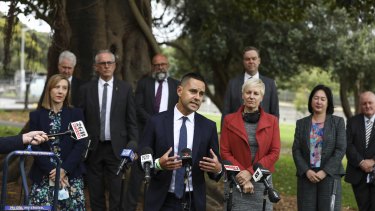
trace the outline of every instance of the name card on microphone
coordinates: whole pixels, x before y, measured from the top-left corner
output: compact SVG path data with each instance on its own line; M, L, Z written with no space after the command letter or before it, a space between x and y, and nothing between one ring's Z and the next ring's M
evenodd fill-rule
M75 139L78 140L88 137L88 134L82 121L75 121L77 122L72 122L71 121L70 126L72 130L72 131L74 134Z
M142 167L145 162L150 162L150 168L153 168L154 167L152 155L150 154L143 154L145 155L141 155L141 159Z
M234 171L239 172L240 170L241 169L237 166L231 165L224 165L224 168L228 171Z
M132 162L135 158L135 155L133 151L130 149L124 149L121 154L120 156L123 157L130 159Z
M253 178L255 182L257 182L261 180L263 176L263 174L261 170L260 169L259 167L254 173Z

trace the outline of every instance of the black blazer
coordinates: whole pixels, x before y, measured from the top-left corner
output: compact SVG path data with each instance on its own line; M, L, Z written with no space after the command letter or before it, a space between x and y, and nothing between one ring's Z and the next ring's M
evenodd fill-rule
M375 124L373 126L371 134L368 148L366 150L365 125L364 114L359 114L347 120L347 144L348 146L346 151L347 161L348 159L347 165L345 181L355 185L359 183L361 179L366 173L360 169L359 164L363 159L375 159L375 132L374 128Z
M62 162L61 167L68 172L68 178L74 178L82 175L84 168L82 161L81 163L82 157L81 156L85 148L86 144L86 140L76 140L72 139L69 135L60 136L60 140L61 156ZM34 162L30 171L30 178L35 182L40 182L43 176L48 176L50 171L56 167L52 164L49 157L39 156L34 157ZM44 133L49 133L50 127L49 110L42 108L37 110L30 113L30 131L39 130L46 132ZM64 132L68 130L68 123L80 120L84 120L82 110L77 108L71 108L63 107L61 117L61 128L59 132ZM32 151L51 151L51 142L45 142L41 144L36 146L32 146Z
M130 84L126 82L114 79L110 116L110 128L112 147L114 155L119 159L121 151L126 147L129 141L138 141L138 136L134 98L132 88ZM79 107L83 109L86 122L86 128L91 140L90 150L95 150L98 144L100 135L100 110L98 92L98 79L87 83L80 88L80 100Z
M346 145L346 138L344 121L342 117L331 115L327 115L324 123L323 136L323 144L321 162L321 169L325 171L329 175L333 177L338 177L343 176L345 172L342 163L343 156L345 155ZM310 138L310 134L312 122L312 115L308 116L297 121L296 126L293 146L292 148L293 152L293 156L297 171L296 175L300 177L304 176L307 170L310 169L310 150L309 146Z
M0 153L3 154L8 153L15 150L21 150L25 148L24 144L23 146L22 135L16 135L18 136L0 137Z
M138 81L135 96L136 109L140 132L142 132L145 125L148 119L153 115L158 113L154 111L155 97L155 79L149 76L143 78ZM178 80L168 77L167 81L168 85L169 94L168 101L168 110L173 109L178 101L177 88L180 83Z
M236 77L231 79L228 84L225 95L224 101L224 105L222 113L222 120L228 113L232 113L237 111L239 107L243 104L242 97L242 86L244 83L244 74L241 74ZM279 103L277 90L276 86L275 81L265 76L259 75L259 77L265 85L265 92L261 106L265 112L273 115L279 118Z
M80 97L79 92L79 87L85 83L81 80L73 76L72 78L71 85L71 103L74 107L78 107Z
M204 172L199 169L199 162L204 156L209 157L211 156L209 151L211 147L220 160L217 131L215 123L199 114L195 112L195 122L192 155L192 181L193 185L195 209L198 210L206 210L206 189ZM147 123L144 131L144 135L140 142L140 149L148 147L153 148L154 158L160 158L169 148L174 146L174 139L173 130L174 124L173 119L174 115L174 111L172 108L171 110L159 113L151 117ZM153 175L147 192L145 198L145 211L151 211L160 210L166 198L171 181L173 171L163 170L162 171L158 171ZM217 175L210 173L207 175L212 179L218 181L222 175ZM171 156L175 153L172 151L170 155Z

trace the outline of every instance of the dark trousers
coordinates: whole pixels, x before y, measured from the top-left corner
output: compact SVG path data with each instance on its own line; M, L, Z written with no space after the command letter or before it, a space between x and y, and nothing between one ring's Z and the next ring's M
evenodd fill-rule
M359 183L355 185L352 185L353 190L356 200L359 210L360 211L374 211L375 209L375 185L366 183L366 180L367 174L364 174L364 175Z
M140 198L141 187L143 187L144 175L144 173L141 166L140 166L139 162L134 162L131 168L130 177L128 182L128 186L126 194L125 203L126 205L125 210L128 211L135 211L137 207L138 202Z
M193 196L193 192L189 192L191 193L185 193L184 197L181 199L176 198L174 193L168 193L166 198L161 209L163 211L186 211L191 210L189 211L195 211Z
M90 203L92 211L106 211L104 210L119 211L120 209L121 178L122 175L120 173L117 177L116 173L120 162L113 153L112 147L110 142L99 142L96 150L92 152L87 162L87 176L88 186L90 197ZM106 208L106 203L105 190L107 189L109 193L109 209ZM109 187L104 187L107 183Z

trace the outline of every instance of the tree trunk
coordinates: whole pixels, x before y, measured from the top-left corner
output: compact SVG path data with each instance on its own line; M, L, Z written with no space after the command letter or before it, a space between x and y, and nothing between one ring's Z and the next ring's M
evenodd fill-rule
M353 115L350 108L350 104L348 98L347 91L348 93L348 87L347 80L343 79L341 79L340 82L340 91L339 89L340 94L341 106L342 104L343 111L346 117L347 118L351 118L349 117L353 116Z

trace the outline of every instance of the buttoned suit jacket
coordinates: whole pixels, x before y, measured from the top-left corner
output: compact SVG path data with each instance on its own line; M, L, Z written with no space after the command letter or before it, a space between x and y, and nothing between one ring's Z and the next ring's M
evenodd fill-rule
M347 146L346 141L345 125L342 117L331 115L327 115L324 123L323 136L323 146L321 154L321 169L325 171L329 175L335 178L338 178L344 175L345 173L342 163L343 156L345 155L346 147ZM310 134L312 123L312 115L311 115L304 118L297 120L294 139L293 148L292 146L293 154L293 158L297 169L296 175L299 177L305 176L306 170L311 169L310 164Z
M348 160L347 165L345 181L354 185L358 184L363 176L366 174L359 166L360 162L365 159L375 159L375 133L374 129L375 123L373 126L371 134L368 148L366 148L365 127L365 122L363 114L359 114L347 120L347 148L346 155Z
M138 141L138 136L134 98L131 85L127 82L114 79L110 115L110 130L112 147L114 155L119 159L122 150L126 148L128 141ZM80 89L80 100L79 107L83 109L86 122L86 128L91 140L90 150L95 151L98 145L100 137L100 111L98 87L98 80L93 80L83 85Z
M244 83L244 73L243 73L230 80L227 87L225 95L222 116L223 120L226 115L230 113L236 112L239 107L243 104L242 97L242 86ZM279 118L279 103L277 90L276 86L275 81L269 78L262 75L258 75L265 85L265 91L263 99L261 103L261 106L265 112L273 115Z
M24 144L23 146L22 135L16 135L18 136L1 137L0 140L0 154L8 153L15 150L21 150L25 148Z
M86 144L85 139L79 140L75 140L68 135L64 135L59 137L60 138L59 145L61 149L61 157L62 162L61 167L68 172L68 178L75 178L81 176L84 170L81 156L85 148ZM51 163L49 157L42 156L34 157L34 162L31 168L30 173L30 178L35 182L40 182L44 176L48 176L50 171L57 167ZM30 131L39 130L46 132L44 133L49 133L51 120L49 118L49 114L50 110L43 108L37 110L30 113ZM69 123L81 120L84 121L83 113L81 109L77 108L73 108L63 107L61 114L61 125L59 133L66 132L68 128ZM39 145L32 146L32 151L51 151L51 142L45 142Z
M216 123L195 112L194 136L193 138L192 157L192 179L194 202L196 210L206 210L206 189L204 173L199 167L199 161L201 161L203 157L211 157L210 152L211 147L220 160L216 127ZM140 140L140 148L149 147L153 148L154 158L160 158L167 152L169 148L174 146L174 125L174 111L172 108L171 110L159 113L151 117L145 127L143 139ZM160 210L167 196L172 177L173 171L165 170L155 171L150 182L148 190L145 199L145 211L151 211ZM208 172L209 177L217 181L221 178L221 174L217 175ZM176 152L172 151L169 156L173 156Z
M155 79L150 76L146 76L138 81L135 96L136 109L139 129L139 132L142 133L145 125L148 119L153 115L159 112L154 111L155 99ZM180 82L174 78L168 77L167 80L169 93L168 100L168 110L173 109L178 101L177 88Z

